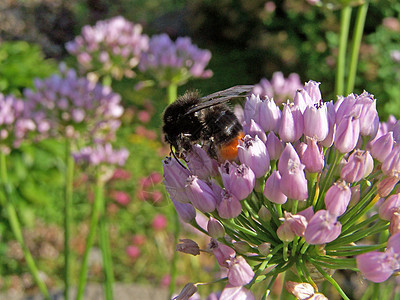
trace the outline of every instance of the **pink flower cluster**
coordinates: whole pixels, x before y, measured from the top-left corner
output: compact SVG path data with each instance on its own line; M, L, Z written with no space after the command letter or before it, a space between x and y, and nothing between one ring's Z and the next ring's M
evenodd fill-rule
M35 89L26 89L24 93L34 120L36 122L40 124L39 131L47 131L51 135L57 136L61 135L71 138L81 138L98 142L102 142L113 138L116 130L120 125L119 117L123 114L123 108L120 103L121 99L119 95L115 93L108 87L93 83L84 77L78 77L76 73L73 69L67 69L65 65L60 64L60 75L55 74L43 80L35 79Z
M76 37L73 41L67 43L66 48L68 52L76 56L81 68L86 72L95 72L99 76L110 74L116 79L120 79L124 76L129 77L135 76L132 68L138 65L142 53L148 49L149 37L142 34L142 26L138 24L134 24L120 16L107 20L99 21L93 26L86 25L82 29L81 35Z
M186 82L190 77L199 78L208 78L212 76L212 70L205 70L205 69L211 57L211 51L199 49L196 45L192 44L191 39L187 37L179 37L174 43L167 34L161 34L151 37L149 44L149 49L142 56L139 65L139 70L143 72L149 72L161 85L165 86L172 83L180 85Z
M272 77L271 82L265 78L261 79L259 83L255 85L252 91L253 94L258 95L262 98L266 96L274 99L275 103L278 105L287 100L288 99L293 99L294 96L297 90L303 88L299 75L295 73L291 73L286 79L282 72L275 72Z
M125 163L129 155L129 151L126 149L114 150L111 144L95 144L94 146L90 146L82 148L79 152L73 153L73 157L77 163L86 164L93 166L104 165L102 164L110 165L114 165L123 166Z
M279 105L272 99L253 94L249 96L244 106L243 123L245 135L238 144L238 158L234 161L217 161L210 158L200 145L195 145L185 158L185 167L173 158L164 159L164 184L182 220L196 227L196 210L209 217L208 235L225 242L222 248L237 249L238 243L246 243L243 259L251 259L253 267L261 273L266 261L275 266L271 276L276 275L292 262L297 265L300 277L306 278L306 262L314 266L325 277L323 268L328 262L333 270L356 265L366 278L375 282L384 281L399 268L400 256L396 245L400 230L400 197L396 186L400 179L400 123L393 118L387 123L380 122L376 108L376 99L366 91L359 95L340 96L336 102L323 102L318 82L310 81L294 93L293 101ZM391 234L387 245L364 246L365 240L388 228ZM343 265L336 258L336 253L347 262ZM348 247L349 255L344 254L342 247ZM367 264L369 259L375 259L374 263ZM377 214L377 203L382 203ZM232 284L228 273L227 280Z
M7 154L14 148L18 147L24 139L26 139L29 132L36 130L36 125L32 119L27 105L22 99L18 99L11 95L4 95L0 93L0 151Z

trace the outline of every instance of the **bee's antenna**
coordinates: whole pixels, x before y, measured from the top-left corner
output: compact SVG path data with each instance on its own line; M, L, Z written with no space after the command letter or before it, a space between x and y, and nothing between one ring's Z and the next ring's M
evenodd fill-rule
M185 169L187 169L181 162L177 157L175 154L175 153L172 148L172 145L170 145L170 154L172 154L172 155L179 164Z

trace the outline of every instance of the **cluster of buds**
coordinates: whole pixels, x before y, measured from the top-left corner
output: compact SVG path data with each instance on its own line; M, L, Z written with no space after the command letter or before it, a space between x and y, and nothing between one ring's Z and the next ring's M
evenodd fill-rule
M11 95L4 95L0 93L0 151L7 154L14 148L18 147L24 139L26 139L28 133L36 130L36 125L33 121L29 112L28 107L22 99L18 99Z
M171 157L164 160L164 184L182 220L198 228L195 217L197 210L209 218L208 228L202 230L223 245L224 253L238 253L252 268L254 275L242 264L238 271L240 278L246 278L239 284L249 293L255 283L264 282L267 295L278 274L290 270L299 278L295 281L311 284L318 295L317 284L321 278L333 283L344 300L348 298L331 276L335 269L347 269L360 271L363 277L374 282L385 281L400 268L400 194L396 186L400 178L400 123L393 118L388 123L380 122L376 108L376 99L366 91L359 95L351 94L346 97L340 96L336 102L323 102L318 82L309 81L301 89L296 91L293 100L278 106L273 99L252 95L248 97L244 107L244 125L246 136L239 141L237 161L218 162L208 157L201 147L195 145L193 150L186 158L186 167ZM240 283L231 279L228 271L227 287ZM217 260L221 266L220 254L214 253Z
M120 79L123 77L132 77L135 75L132 69L138 65L142 53L148 49L149 37L142 34L142 26L138 24L134 24L121 16L117 16L108 20L99 21L93 26L86 25L82 28L81 35L76 37L73 41L67 43L66 48L70 54L75 55L83 71L88 72L97 77L109 74L116 79Z
M276 104L279 105L284 102L288 99L292 99L296 91L303 88L299 75L295 73L290 74L286 80L282 72L275 72L272 76L271 82L265 78L261 79L259 83L255 85L252 91L253 94L258 95L262 98L266 97L274 99Z
M40 126L37 130L56 136L60 135L75 139L84 138L98 142L103 142L113 138L116 130L120 125L118 118L123 114L123 108L120 103L120 96L114 92L108 87L93 83L84 77L78 77L75 71L71 69L67 69L65 65L61 63L60 68L60 75L55 74L48 78L42 80L38 79L35 80L35 89L26 89L24 93L33 118Z
M142 56L140 60L139 67L140 71L150 73L157 81L162 86L167 86L171 84L182 85L191 77L198 78L208 78L212 76L212 71L205 69L211 57L211 51L199 49L196 45L192 44L191 39L187 37L179 37L174 43L167 34L161 34L150 37L149 48Z

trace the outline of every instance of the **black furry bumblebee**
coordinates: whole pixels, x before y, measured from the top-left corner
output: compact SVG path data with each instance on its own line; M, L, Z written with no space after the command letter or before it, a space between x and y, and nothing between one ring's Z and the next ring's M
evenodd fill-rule
M190 151L193 145L197 143L202 143L208 150L210 156L221 161L226 160L234 160L237 156L237 147L239 139L243 137L243 128L238 119L230 109L226 102L233 98L246 97L254 86L250 85L239 85L201 98L197 92L187 92L166 108L163 117L163 131L165 139L171 146L171 152L175 155L172 149L172 146L177 154L183 151Z

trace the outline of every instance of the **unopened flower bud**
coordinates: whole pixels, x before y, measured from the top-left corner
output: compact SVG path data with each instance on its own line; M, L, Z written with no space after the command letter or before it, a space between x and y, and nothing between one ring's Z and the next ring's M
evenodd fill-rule
M252 118L249 125L244 127L245 131L245 133L255 138L255 136L258 136L265 144L267 140L267 137L264 130L260 127L260 125L256 123Z
M350 183L359 181L367 176L372 172L373 168L373 159L371 155L370 155L368 151L359 150L355 150L350 156L347 163L343 167L341 171L341 178L345 180Z
M315 292L313 287L311 284L307 283L301 283L290 281L285 282L285 287L287 291L296 297L296 299L304 300L309 299L313 296Z
M323 141L327 137L329 130L328 118L327 111L327 107L324 103L320 103L316 102L318 103L311 106L307 106L304 112L304 135L317 141Z
M264 222L268 222L270 221L272 216L271 217L271 213L265 206L261 206L260 211L259 209L258 215L262 221L263 220Z
M189 300L197 291L197 287L196 285L192 283L189 283L185 285L185 286L182 290L180 294L174 298L172 299L175 300Z
M211 237L216 239L224 237L225 233L225 230L222 224L217 220L212 217L210 217L208 222L207 225L207 229L208 233Z
M202 149L201 146L196 144L192 148L192 150L188 152L186 156L187 164L192 173L202 179L205 179L211 176L215 176L217 173L217 161L211 158L207 153L207 152Z
M324 166L324 157L315 139L307 139L307 147L304 152L302 156L301 160L304 165L306 170L311 173L317 173L321 172Z
M278 227L277 231L277 235L280 240L284 242L290 242L294 240L295 236L294 232L293 232L289 223L285 221Z
M190 239L180 239L180 241L181 243L176 245L176 251L182 252L183 253L190 254L195 256L200 254L200 250L198 244L192 240Z
M278 139L278 138L273 131L269 132L266 143L267 149L268 152L271 160L278 160L280 157L283 151L284 147L284 143Z
M267 256L270 252L271 245L272 244L264 242L266 243L263 243L258 246L258 250L261 255L266 256Z
M281 122L279 129L279 135L283 142L294 142L300 139L303 133L304 129L304 123L303 116L300 110L300 108L296 107L290 108L289 104L285 104L283 109Z
M247 242L243 241L236 241L238 242L233 242L233 246L238 253L243 254L249 253L253 252L253 250Z

